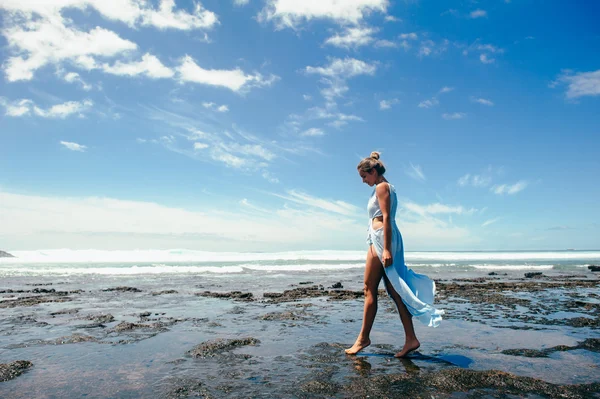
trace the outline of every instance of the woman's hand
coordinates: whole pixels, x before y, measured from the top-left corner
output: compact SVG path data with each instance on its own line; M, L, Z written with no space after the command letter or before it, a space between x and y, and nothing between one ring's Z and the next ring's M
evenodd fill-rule
M393 264L393 258L390 251L385 249L384 249L382 253L382 263L384 267L387 267Z

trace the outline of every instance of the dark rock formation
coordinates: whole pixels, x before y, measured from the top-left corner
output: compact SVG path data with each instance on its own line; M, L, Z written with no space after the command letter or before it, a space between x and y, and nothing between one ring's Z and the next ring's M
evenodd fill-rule
M25 372L29 368L33 366L32 362L22 360L18 360L7 364L0 364L0 382L8 381L15 378Z
M164 290L162 291L155 291L150 294L154 296L155 296L167 294L176 294L179 292L175 290Z
M525 277L528 278L541 277L543 274L540 272L527 272L529 273L525 273Z
M600 272L600 266L593 265L589 265L588 268L590 271L595 272Z
M244 293L240 291L225 292L225 293L205 291L200 293L196 293L197 296L217 298L224 299L232 299L249 302L254 301L253 294L248 292Z
M15 257L9 253L8 253L4 251L0 251L0 258L7 257Z
M227 352L239 347L250 345L255 346L261 342L255 338L244 338L242 339L219 339L211 341L207 341L198 345L191 350L187 352L188 355L197 358L202 358L213 357L224 352Z
M143 292L137 288L133 287L120 286L118 287L110 288L102 290L102 291L109 292L113 291L126 292Z

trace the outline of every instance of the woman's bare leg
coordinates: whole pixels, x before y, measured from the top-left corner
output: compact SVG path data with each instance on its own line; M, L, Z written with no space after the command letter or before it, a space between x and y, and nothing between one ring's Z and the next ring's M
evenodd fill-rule
M370 345L371 342L369 337L377 311L377 303L378 287L384 273L382 264L377 256L373 247L371 246L368 251L364 277L364 307L362 327L358 337L355 343L352 347L345 350L346 354L355 354Z
M396 305L404 328L405 336L405 343L403 349L394 356L401 358L406 356L411 352L419 348L420 347L420 343L416 336L412 319L412 316L399 295L395 290L386 275L384 274L383 278L387 289Z

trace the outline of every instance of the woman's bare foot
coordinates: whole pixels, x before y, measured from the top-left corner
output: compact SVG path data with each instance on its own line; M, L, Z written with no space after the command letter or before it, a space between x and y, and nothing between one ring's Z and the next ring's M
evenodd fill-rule
M366 338L368 339L357 339L355 343L351 348L347 349L345 349L346 354L353 355L359 352L363 349L369 346L371 343L370 339Z
M395 355L396 358L402 358L406 357L409 353L419 348L420 346L420 342L415 338L414 340L406 341L406 342L402 350Z

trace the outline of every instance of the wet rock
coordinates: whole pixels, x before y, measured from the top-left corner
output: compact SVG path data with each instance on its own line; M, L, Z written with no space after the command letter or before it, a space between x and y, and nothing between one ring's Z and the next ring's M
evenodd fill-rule
M336 282L338 283L334 283L331 287L328 288L335 289L341 289L343 288L343 284L342 286L341 282Z
M364 292L362 291L338 290L340 291L331 291L328 293L330 298L328 299L333 300L347 300L356 299L364 297ZM383 292L379 292L378 295L384 295Z
M46 341L42 342L46 344L58 345L78 343L85 342L99 342L97 338L91 336L80 334L72 334L74 335L62 337L54 340Z
M48 289L40 288L36 288L31 291L33 293L54 293L57 291L54 289Z
M524 274L526 278L529 278L540 277L544 275L540 272L529 272Z
M300 389L305 392L312 394L317 394L324 395L328 397L332 397L340 391L341 386L328 380L323 379L321 380L312 380L305 383L300 386Z
M23 373L28 369L34 365L29 361L22 360L18 360L7 364L0 364L0 382L8 381L15 378Z
M519 356L535 358L542 357L548 357L550 353L546 350L524 349L510 349L508 350L504 350L503 349L502 354L514 356Z
M508 274L506 273L491 272L487 274L490 276L505 276Z
M593 265L589 265L588 268L590 271L595 272L600 272L600 266Z
M22 306L33 306L41 303L56 302L64 302L71 301L71 299L63 296L59 297L53 296L37 296L33 297L23 297L11 300L0 301L0 308L12 308Z
M188 355L195 358L203 358L212 357L230 351L239 347L248 345L255 346L261 342L257 339L253 338L245 338L241 339L220 339L204 342L198 345L186 353Z
M155 296L169 294L176 294L179 292L175 290L164 290L162 291L152 292L151 295Z
M120 286L118 287L110 288L102 290L102 291L109 292L115 291L122 292L143 292L139 289L134 287Z
M590 338L580 342L577 346L559 345L551 348L547 348L542 350L526 349L511 349L502 351L503 354L518 356L531 357L548 357L548 355L554 352L561 351L568 351L573 350L582 349L594 352L600 352L600 339L596 338Z
M599 317L593 318L581 317L577 317L575 318L571 318L566 320L565 324L575 327L589 327L596 328L600 326L600 319Z
M600 352L600 338L589 338L579 344L578 347L584 349L595 352Z
M115 320L114 316L110 314L97 314L95 315L89 315L85 317L85 319L95 321L101 323L107 323L111 322Z
M121 322L111 330L117 332L130 331L141 328L148 328L152 326L145 324L140 324L128 322Z
M64 309L57 311L49 313L51 314L49 315L53 316L68 314L74 314L78 313L80 308L72 308L70 309Z
M275 320L279 321L290 320L300 320L306 318L306 312L302 312L303 314L291 312L289 310L284 312L274 312L266 314L260 317L261 320Z
M222 299L231 299L248 302L254 301L253 294L249 292L244 293L240 291L224 292L226 293L216 292L205 291L201 293L197 293L194 295L205 297L217 298Z
M107 327L103 324L98 322L97 323L85 324L81 325L77 325L73 326L73 328L78 329L86 329L99 328L103 328Z
M0 258L14 258L14 256L13 255L9 253L4 251L0 251Z
M139 314L139 317L142 318L146 318L150 317L152 313L148 311L144 312L143 312Z
M314 282L310 281L303 281L305 282L300 282L297 284L302 285L314 284Z
M180 379L175 382L171 384L176 386L174 387L167 392L166 397L168 399L200 398L207 399L212 399L213 397L209 392L202 382L198 380L188 379Z

